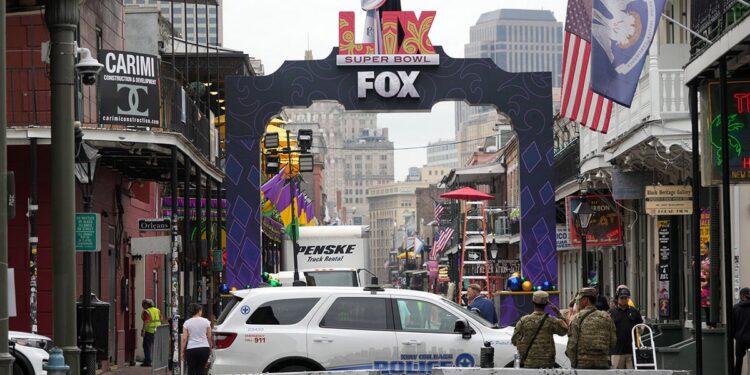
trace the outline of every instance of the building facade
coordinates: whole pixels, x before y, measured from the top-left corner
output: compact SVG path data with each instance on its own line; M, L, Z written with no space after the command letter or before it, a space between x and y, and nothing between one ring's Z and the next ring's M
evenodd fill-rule
M347 112L340 104L333 102L316 102L308 108L285 108L283 115L290 123L318 123L328 149L325 156L324 183L324 192L327 198L331 222L343 221L343 224L357 222L366 224L369 220L366 193L368 187L392 182L394 178L394 164L393 143L388 140L388 130L377 128L377 115L373 113Z
M454 168L458 165L457 150L457 143L453 140L440 140L435 142L429 142L426 149L427 161L424 167L441 167Z
M416 189L427 187L428 183L420 182L400 182L368 188L367 199L369 206L370 224L370 248L371 256L370 263L373 270L380 280L393 280L390 269L400 248L406 243L407 231L406 225L410 223L416 223L417 198Z
M165 18L173 23L175 29L175 33L181 36L188 41L201 44L223 45L223 39L222 0L208 1L192 1L185 4L179 1L151 0L124 0L125 6L157 6ZM206 19L206 12L208 12L208 23Z

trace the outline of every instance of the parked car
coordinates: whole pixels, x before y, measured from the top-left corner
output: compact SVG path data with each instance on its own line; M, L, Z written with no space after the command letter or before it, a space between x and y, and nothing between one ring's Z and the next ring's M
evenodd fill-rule
M395 373L430 373L433 367L479 367L480 350L485 342L490 342L495 349L494 363L496 367L512 366L516 349L510 342L514 327L499 328L460 306L438 295L418 291L372 287L295 287L291 288L262 288L232 292L234 298L221 314L214 331L216 348L211 373L215 375L244 373L372 369ZM569 362L564 354L566 338L556 338L556 363L562 367L569 367Z
M9 331L9 339L11 346L11 354L15 359L13 367L13 375L41 375L47 372L42 368L47 362L49 358L49 351L52 347L52 340L48 337L30 333L15 331Z

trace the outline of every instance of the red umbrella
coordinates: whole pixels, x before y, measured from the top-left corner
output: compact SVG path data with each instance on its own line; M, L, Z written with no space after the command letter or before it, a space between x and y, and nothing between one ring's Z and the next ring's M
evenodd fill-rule
M440 195L441 198L463 200L491 200L495 197L479 191L469 187L464 187L464 188L446 193Z

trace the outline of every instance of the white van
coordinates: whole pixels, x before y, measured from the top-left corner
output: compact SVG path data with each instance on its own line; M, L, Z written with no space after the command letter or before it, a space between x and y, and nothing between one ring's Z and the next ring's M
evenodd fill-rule
M232 292L234 298L221 315L214 331L216 347L215 356L211 371L213 375L276 372L373 369L388 373L430 373L433 367L479 367L480 350L485 342L490 342L495 349L494 363L496 367L512 366L516 349L510 342L514 327L499 328L452 302L437 295L416 291L378 288L294 287L290 288L262 288ZM569 367L569 362L564 354L567 338L556 337L556 363L562 367Z
M330 286L351 287L360 286L359 274L357 269L349 268L332 268L328 269L308 269L299 271L299 280L304 281L307 286ZM282 271L275 275L282 286L293 286L294 271Z

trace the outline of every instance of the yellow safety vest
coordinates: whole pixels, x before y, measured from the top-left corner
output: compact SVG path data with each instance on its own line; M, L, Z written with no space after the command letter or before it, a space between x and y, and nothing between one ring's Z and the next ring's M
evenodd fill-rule
M160 312L156 307L152 307L145 310L149 313L150 319L144 328L146 333L152 333L152 334L156 332L156 328L161 324L160 316Z

